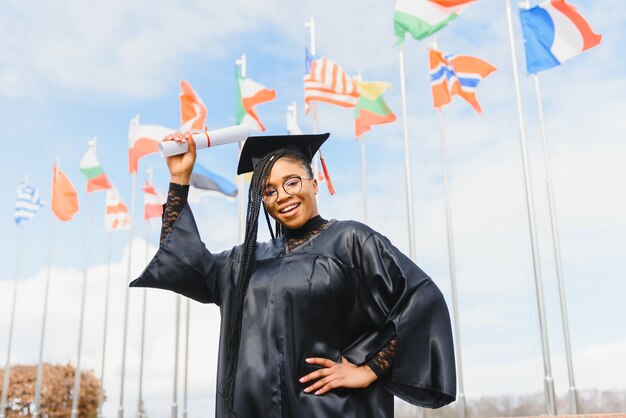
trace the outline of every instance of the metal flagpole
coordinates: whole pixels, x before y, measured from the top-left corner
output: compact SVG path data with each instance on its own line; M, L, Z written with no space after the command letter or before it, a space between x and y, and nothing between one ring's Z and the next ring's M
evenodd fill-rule
M104 376L106 352L107 327L108 317L108 311L109 295L111 272L112 244L112 231L109 230L107 240L108 240L107 251L107 272L105 296L104 311L104 318L102 352L99 395L98 400L98 418L103 418L102 410L102 406L104 399Z
M238 193L237 197L238 211L238 222L239 238L239 242L243 242L245 238L245 212L244 207L245 205L243 189L244 191L245 182L244 175L239 175L237 178ZM235 64L240 66L241 77L246 79L247 75L246 55L242 54L240 59L235 60ZM239 156L243 147L243 143L239 141Z
M40 405L41 391L43 372L43 352L45 337L45 332L47 316L47 309L49 294L49 285L52 265L53 245L55 233L55 227L56 223L54 214L52 214L50 224L50 233L48 253L48 265L46 279L44 287L44 297L43 310L42 325L40 339L40 345L35 390L33 418L39 418L40 414ZM59 168L60 164L60 158L57 158L56 167ZM53 185L55 180L53 179Z
M459 402L459 417L465 418L466 414L466 404L462 368L461 343L459 313L457 293L455 257L450 197L449 188L447 154L445 140L443 111L439 108L440 141L442 168L443 166L443 178L447 232L447 237L452 300L453 308L455 338L454 343L456 364L458 389L457 402Z
M20 223L18 230L18 234L16 256L16 271L14 284L14 288L10 320L8 344L6 363L4 370L4 376L2 390L2 395L0 403L0 418L5 418L5 411L7 407L7 401L9 384L10 366L10 360L12 340L14 321L20 272L20 262L21 244L23 237L23 223Z
M416 259L416 254L414 242L413 208L411 173L410 158L410 153L408 128L407 105L406 92L405 73L404 62L403 45L401 44L398 49L399 57L401 91L402 107L404 136L404 147L405 173L407 200L407 207L409 242L409 251L411 259L415 261Z
M184 369L184 380L183 401L183 405L182 418L187 418L187 409L188 387L188 366L189 344L189 336L190 314L190 300L186 298L186 318L185 341Z
M181 299L180 295L176 295L176 310L175 343L174 368L173 391L172 414L172 418L177 418L178 413L177 398L178 362L179 336L179 332L181 303Z
M146 313L147 297L147 289L144 288L142 298L142 313L141 328L140 351L139 380L139 384L137 412L138 418L142 418L144 417L143 386L143 370L144 358L145 336ZM150 227L150 221L149 219L145 221L146 238L145 236L146 243L145 262L148 265L149 257L149 246L151 234ZM146 170L146 174L151 184L153 180L153 171L151 166Z
M122 350L121 379L119 404L118 411L118 418L123 418L124 414L124 389L125 377L126 355L126 351L128 328L129 295L128 286L124 286L124 304ZM132 270L132 246L134 227L135 195L136 193L136 181L137 173L131 173L132 184L131 191L130 228L129 226L128 241L127 278L126 283L130 283ZM129 136L134 137L139 126L139 115L135 115L137 116L131 120L129 128Z
M367 198L366 165L366 156L365 139L363 134L358 139L361 144L361 171L362 183L363 205L363 209L364 223L368 223ZM352 78L357 82L360 83L364 80L363 79L361 71L359 71L357 75Z
M80 387L81 371L80 367L81 357L84 316L86 293L88 274L89 254L91 239L91 225L93 198L93 193L88 193L88 208L87 227L84 264L80 313L78 346L77 359L74 378L73 396L71 414L71 418L78 418L79 411ZM95 146L95 140L92 145Z
M545 318L545 310L542 281L534 212L532 187L524 124L518 73L517 58L513 32L512 16L510 0L504 0L506 7L506 15L508 27L508 33L511 55L516 97L516 104L519 122L520 143L522 153L525 193L533 262L535 284L542 350L544 369L544 388L548 415L556 415L556 402L553 377L552 377L547 329Z
M555 257L560 300L560 304L568 370L569 390L568 388L569 404L569 412L572 414L578 414L577 395L577 391L575 385L571 348L566 300L561 258L560 243L557 224L555 204L552 187L551 171L549 161L549 153L547 145L547 140L540 87L538 74L534 74L534 79L538 106L544 157L544 163L546 175L546 182L549 205L551 227L553 242L553 249Z
M316 39L315 20L312 16L309 21L304 23L304 26L310 29L310 52L313 57L317 56L316 55ZM313 127L313 134L318 134L318 122L316 106L316 102L314 100L310 105L312 115ZM319 180L319 150L315 156L313 160L313 173L315 178Z
M363 209L364 223L367 224L368 222L367 198L366 171L366 157L365 138L362 134L360 138L361 148L361 165L362 183L363 205Z

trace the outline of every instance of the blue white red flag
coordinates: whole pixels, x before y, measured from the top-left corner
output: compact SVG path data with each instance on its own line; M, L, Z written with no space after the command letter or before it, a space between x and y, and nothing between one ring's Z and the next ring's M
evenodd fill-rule
M430 73L434 107L439 108L451 102L451 95L459 95L464 99L479 113L481 113L481 108L476 97L476 90L480 81L497 69L494 66L483 60L472 56L448 54L444 55L442 52L430 49L429 55L430 67Z
M24 220L33 219L39 208L43 206L43 202L37 189L22 182L17 186L17 196L15 206L14 215L15 223L19 225Z
M526 64L528 72L534 73L557 66L568 60L597 45L601 42L602 35L594 33L590 25L578 12L575 7L563 0L549 0L529 9L520 9L520 18L525 41Z

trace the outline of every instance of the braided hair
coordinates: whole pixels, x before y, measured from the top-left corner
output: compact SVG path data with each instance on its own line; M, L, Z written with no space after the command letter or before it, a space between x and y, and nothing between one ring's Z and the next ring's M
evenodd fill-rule
M237 418L234 408L234 401L235 385L241 337L244 302L248 286L254 267L259 215L262 206L273 239L283 234L284 230L282 225L276 221L276 236L272 230L268 214L262 201L262 194L267 182L272 168L277 160L284 157L296 162L306 169L310 176L313 176L310 165L302 155L286 150L281 150L264 157L255 167L249 189L245 236L240 263L239 273L235 289L230 301L230 319L227 339L228 355L228 364L225 378L220 387L223 405L228 417Z

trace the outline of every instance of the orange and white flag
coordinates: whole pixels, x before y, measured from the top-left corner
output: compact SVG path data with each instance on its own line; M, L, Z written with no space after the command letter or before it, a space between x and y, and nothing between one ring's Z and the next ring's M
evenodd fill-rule
M128 209L121 199L119 193L115 187L111 189L107 190L105 213L105 226L107 231L121 230L125 230L129 229L131 224Z
M129 173L133 174L138 172L138 163L139 159L147 155L159 152L159 145L163 138L176 130L158 125L140 125L138 116L130 121L128 138L129 140Z
M62 221L67 221L73 218L73 217L79 210L78 194L74 186L64 172L55 165L53 167L52 196L51 197L51 210L58 219Z
M196 93L191 86L189 82L182 80L180 85L181 87L181 92L179 96L181 109L181 131L198 130L204 129L207 114L207 110L206 106L200 97Z

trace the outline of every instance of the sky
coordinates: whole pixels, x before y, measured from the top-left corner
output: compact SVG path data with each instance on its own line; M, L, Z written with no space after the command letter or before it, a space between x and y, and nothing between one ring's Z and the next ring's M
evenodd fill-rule
M409 253L409 241L398 49L393 31L393 2L317 1L274 0L214 2L191 0L185 2L111 1L100 4L67 0L53 3L6 0L0 19L0 128L3 138L0 227L6 236L0 243L0 365L6 362L11 307L16 275L19 279L11 364L37 364L46 277L51 284L43 360L55 363L76 363L82 282L87 277L87 298L81 366L100 374L108 264L110 258L110 299L104 382L108 397L104 409L105 416L114 416L120 403L123 308L125 285L140 272L156 249L160 225L155 220L148 226L141 218L141 191L137 191L133 235L122 232L109 237L104 229L104 192L87 195L79 164L90 140L95 137L100 163L129 206L131 199L131 178L127 172L128 123L137 114L142 123L179 127L179 81L188 80L207 105L209 129L235 125L235 60L246 53L248 77L277 91L277 100L257 107L268 134L284 134L287 105L296 102L301 129L312 133L313 119L303 111L304 48L311 40L304 22L316 18L317 52L339 63L350 75L361 72L365 81L389 81L393 87L384 95L399 122L374 127L365 137L368 225L386 235L402 252ZM457 96L443 111L458 292L464 382L466 397L537 392L543 389L543 371L517 112L504 0L480 0L436 37L439 50L477 56L492 63L498 70L481 83L477 95L484 112L480 116ZM574 3L603 39L601 44L559 67L539 73L562 259L576 388L626 390L626 329L620 316L626 285L620 276L626 267L626 174L622 166L626 153L623 97L626 93L626 13L618 1L578 2ZM434 279L451 305L439 116L432 107L427 56L430 41L407 40L404 46L414 231L415 261ZM558 396L566 394L568 381L546 187L546 174L533 76L526 74L519 20L514 16L513 23L531 178L552 371ZM360 144L353 139L353 110L318 104L318 129L333 134L323 149L337 195L319 194L320 213L326 218L364 220ZM176 296L162 291L148 289L144 381L144 403L151 417L169 417L173 396ZM189 416L213 416L219 309L191 301L188 398ZM56 159L79 191L81 212L68 223L54 222L48 204L24 227L21 242L13 218L15 189L25 175L49 203L52 166ZM238 243L237 203L209 197L193 208L203 238L210 251L227 249ZM128 355L123 406L128 415L137 410L142 289L130 291ZM198 162L233 181L238 154L235 144L198 152ZM155 186L164 193L170 179L163 159L157 154L141 159L137 183L143 184L146 168L153 167ZM90 212L94 231L89 243L85 235ZM182 409L182 378L177 401ZM182 301L182 326L187 302ZM268 236L261 224L260 239ZM128 278L129 247L132 263ZM184 359L182 342L179 367Z

